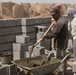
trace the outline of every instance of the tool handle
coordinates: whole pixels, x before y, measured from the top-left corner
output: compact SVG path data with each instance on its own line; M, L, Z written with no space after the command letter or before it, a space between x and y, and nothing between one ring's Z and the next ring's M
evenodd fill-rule
M61 61L60 63L62 64L69 55L73 53L71 52L69 52Z
M46 36L46 35L51 28L53 27L54 23L55 22L52 22L48 29L46 31L42 36L43 37L39 39L34 45L34 48L42 39L43 41L44 36Z

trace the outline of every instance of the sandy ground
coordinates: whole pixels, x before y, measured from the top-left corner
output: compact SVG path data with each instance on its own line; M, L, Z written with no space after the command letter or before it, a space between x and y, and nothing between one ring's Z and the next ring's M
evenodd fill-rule
M63 73L57 71L57 74L54 73L54 75L73 75L72 69L73 61L74 63L73 58L72 56L67 62L67 70L65 74L61 74Z

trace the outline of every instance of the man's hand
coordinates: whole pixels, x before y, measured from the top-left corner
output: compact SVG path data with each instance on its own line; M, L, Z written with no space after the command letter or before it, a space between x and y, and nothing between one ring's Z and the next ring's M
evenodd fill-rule
M51 21L53 23L53 27L51 29L52 31L55 26L56 26L56 22L54 18L52 18Z
M44 40L45 36L41 35L40 39L43 40Z

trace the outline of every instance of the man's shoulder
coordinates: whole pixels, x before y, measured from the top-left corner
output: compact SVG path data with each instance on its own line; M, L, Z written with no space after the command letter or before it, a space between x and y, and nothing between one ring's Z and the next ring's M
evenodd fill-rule
M74 17L72 21L76 21L76 17Z
M67 21L67 19L63 17L60 17L59 20L59 21L63 20L61 21Z
M71 22L71 24L76 24L76 16Z
M58 23L65 24L63 23L68 22L68 19L64 18L65 17L61 17L58 19Z

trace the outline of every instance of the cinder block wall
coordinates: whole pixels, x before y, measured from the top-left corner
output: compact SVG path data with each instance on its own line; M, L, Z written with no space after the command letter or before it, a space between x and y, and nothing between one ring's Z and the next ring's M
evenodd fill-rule
M22 33L21 26L21 19L12 19L8 20L2 19L4 20L0 20L0 52L11 50L12 50L12 43L15 42L15 36Z
M12 51L12 43L14 43L16 39L17 34L18 35L21 35L26 36L27 34L30 38L31 43L35 43L36 39L35 32L35 26L40 26L38 25L43 26L49 26L51 22L51 17L44 17L40 18L24 18L16 19L4 20L6 19L0 20L0 52L8 51Z
M23 18L21 19L22 31L22 35L27 36L25 35L30 36L30 39L31 43L35 43L36 42L35 38L36 39L35 31L35 27L38 26L49 26L51 23L51 17L44 17L40 18Z

